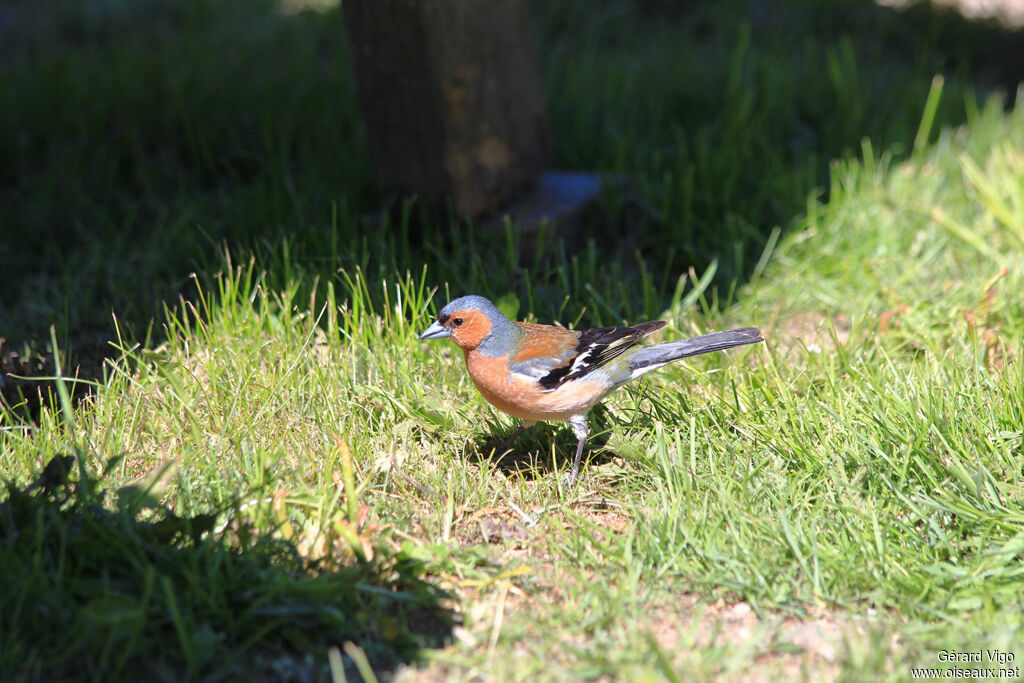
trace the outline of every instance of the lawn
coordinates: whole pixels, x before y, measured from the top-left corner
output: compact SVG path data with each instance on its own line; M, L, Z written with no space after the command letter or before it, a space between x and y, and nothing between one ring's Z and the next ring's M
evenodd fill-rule
M343 680L347 679L910 680L914 667L1013 669L1024 655L1024 108L1019 97L1021 34L922 5L901 12L864 2L584 3L534 4L552 131L552 165L628 176L628 186L604 196L581 243L548 234L527 251L512 225L497 231L434 216L412 198L385 215L371 176L338 7L208 0L80 3L62 0L43 11L23 2L0 11L0 326L5 374L0 431L0 668L15 680ZM734 326L759 325L767 343L683 361L616 393L592 419L596 434L579 486L562 484L576 442L566 425L539 425L502 457L491 451L516 425L477 395L454 345L416 340L449 297L486 294L512 317L581 327L664 318L663 341ZM940 662L941 652L983 652L981 664Z

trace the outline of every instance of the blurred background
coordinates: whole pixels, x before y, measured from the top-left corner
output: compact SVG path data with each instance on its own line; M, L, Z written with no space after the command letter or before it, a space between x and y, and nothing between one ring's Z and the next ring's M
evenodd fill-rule
M533 29L549 120L549 168L585 170L628 180L602 196L582 238L566 242L549 234L524 253L513 225L482 228L435 211L413 198L391 202L374 183L341 7L330 0L51 0L0 4L0 328L7 371L31 355L44 361L49 325L85 366L101 355L114 334L113 312L127 338L143 340L163 307L195 296L196 286L225 268L227 253L238 264L253 258L272 288L299 279L307 286L337 278L339 269L361 268L370 277L426 268L430 284L497 297L512 293L542 320L581 310L588 324L659 314L679 275L717 265L713 282L724 297L754 269L775 229L785 231L812 201L827 199L829 164L873 146L873 153L897 163L912 150L935 75L944 77L944 89L926 133L968 120L991 93L1013 94L1024 73L1024 34L1016 30L1022 11L1014 4L788 0L533 2Z
M0 0L0 632L0 670L18 680L328 680L355 680L353 661L390 675L401 662L423 663L421 679L905 680L912 667L945 665L938 652L1021 654L1024 445L1021 365L1024 275L1024 34L1019 3L840 0L502 0L429 0ZM423 194L379 186L381 118L366 115L366 36L357 11L458 5L469 13L522 7L523 45L498 32L490 52L534 56L547 169L582 171L608 182L573 230L530 232L496 214L466 219ZM710 354L625 389L594 420L596 451L578 491L563 488L558 473L577 445L569 430L552 424L529 432L506 461L491 450L513 427L479 400L454 348L416 340L436 304L465 293L485 294L516 318L585 326L666 319L666 340L747 324L762 327L767 343L729 354ZM534 104L511 98L491 113L531 112ZM75 410L66 389L82 395L89 379L99 388ZM466 37L434 23L436 46ZM410 104L413 123L433 115Z

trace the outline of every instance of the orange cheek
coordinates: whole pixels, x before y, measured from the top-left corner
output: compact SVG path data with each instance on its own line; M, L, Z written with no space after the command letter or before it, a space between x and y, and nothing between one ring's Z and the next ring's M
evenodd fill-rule
M472 349L478 346L491 330L490 320L485 316L476 312L455 312L452 317L461 317L464 321L462 325L456 328L452 328L452 339L461 347L465 349Z

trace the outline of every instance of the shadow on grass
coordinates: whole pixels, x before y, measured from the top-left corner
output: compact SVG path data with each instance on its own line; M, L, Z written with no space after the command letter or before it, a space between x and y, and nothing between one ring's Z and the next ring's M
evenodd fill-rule
M32 485L21 489L8 483L7 498L0 506L0 668L7 680L330 680L327 650L355 643L376 672L390 672L400 663L417 661L421 648L441 646L452 630L452 613L441 605L448 595L425 579L423 563L400 552L385 558L331 564L306 562L291 544L255 535L244 523L217 524L223 515L180 516L145 503L145 492L120 489L115 506L106 505L97 481L84 474L73 476L74 456L55 456ZM345 656L349 677L359 680L355 664Z
M481 447L469 453L468 460L486 467L494 467L507 476L518 476L527 479L537 479L553 476L557 472L567 476L571 470L577 446L577 438L565 422L540 422L527 430L512 442L505 444L513 432L505 434L489 434L483 439ZM605 464L619 457L615 452L607 448L611 435L611 414L604 406L598 405L588 416L591 433L584 447L580 475L586 477L588 467Z
M339 285L337 269L359 266L366 276L383 280L426 263L433 283L497 299L512 292L543 322L583 315L582 326L649 319L663 312L680 274L716 261L722 291L752 275L773 229L793 226L816 188L827 187L831 160L859 154L863 138L897 161L912 153L933 75L944 74L947 83L930 131L965 121L975 103L996 88L1011 90L1024 75L1022 33L970 21L926 3L900 13L864 0L725 1L585 0L534 4L553 135L552 165L629 176L629 193L606 198L592 224L589 245L577 251L557 239L531 261L517 261L500 234L473 232L413 209L397 223L380 225L363 220L379 208L351 75L339 10L287 14L269 0L114 0L90 3L56 0L0 5L0 283L0 335L5 336L3 401L20 404L38 385L10 379L9 374L56 375L44 333L56 324L67 374L99 378L115 310L130 341L155 342L148 328L165 303L195 297L191 271L206 285L221 268L224 246L242 263L253 252L271 291L298 277ZM215 519L107 506L97 484L59 459L28 489L9 487L0 511L0 669L11 678L179 679L210 677L278 680L324 676L325 663L304 658L350 640L360 645L377 669L387 670L445 639L451 628L443 593L425 579L423 564L400 553L343 567L309 566L290 545L234 530L235 537L214 533ZM570 430L558 424L525 435L493 463L504 472L537 477L568 469L577 443ZM596 425L592 461L611 457ZM498 435L475 457L489 462ZM18 415L31 420L45 396Z
M576 314L585 307L583 324L606 324L661 313L680 275L718 261L716 284L723 291L751 276L774 228L789 228L817 188L827 188L831 160L860 153L863 138L896 159L912 153L934 74L943 74L947 82L929 131L965 121L973 105L995 89L1011 91L1024 76L1024 35L922 2L901 12L864 0L769 2L758 0L700 1L618 0L533 3L552 132L552 166L629 176L632 190L608 197L589 227L593 251L555 241L534 260L509 257L504 235L478 230L474 234L414 208L394 223L382 225L364 220L382 205L375 189L338 6L271 1L156 0L91 3L57 0L44 6L16 2L0 10L0 72L8 86L0 90L0 265L0 330L15 353L25 344L45 354L45 332L52 323L76 359L102 357L115 311L129 340L142 342L164 303L196 295L188 274L196 271L205 285L221 268L225 245L238 262L255 252L267 287L278 288L299 273L326 284L344 266L382 279L427 264L432 282L496 298L514 292L541 320Z

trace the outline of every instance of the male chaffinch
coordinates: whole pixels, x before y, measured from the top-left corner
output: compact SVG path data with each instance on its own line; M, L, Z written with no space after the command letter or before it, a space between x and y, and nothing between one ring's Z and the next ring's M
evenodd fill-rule
M696 355L762 341L759 329L751 327L711 333L698 337L648 346L638 346L641 340L666 325L665 321L644 322L630 327L608 327L579 330L509 320L486 298L470 294L453 300L442 309L434 323L419 336L421 340L449 337L463 350L467 369L474 384L487 401L499 409L522 420L523 424L508 441L539 420L567 420L579 442L568 484L574 484L578 478L582 451L589 432L586 416L591 408L623 384L674 361Z

